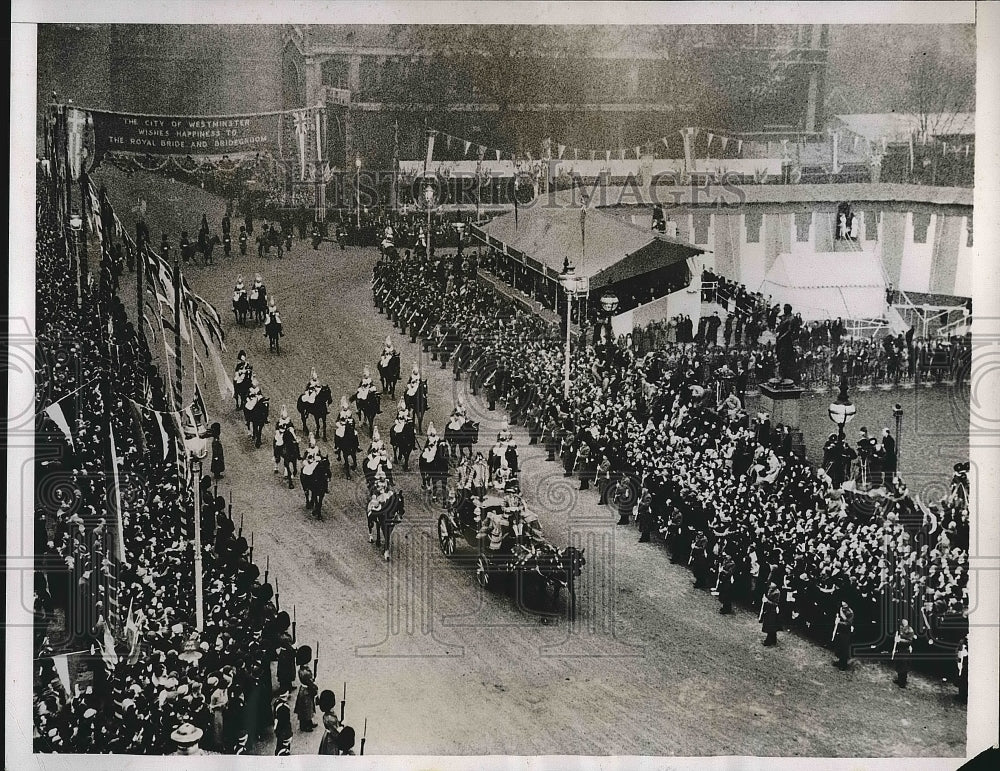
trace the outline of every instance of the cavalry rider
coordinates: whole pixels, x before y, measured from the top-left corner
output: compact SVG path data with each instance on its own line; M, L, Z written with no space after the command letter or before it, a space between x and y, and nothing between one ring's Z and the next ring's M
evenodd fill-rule
M260 273L255 273L254 282L250 291L250 300L258 299L262 293L266 291L263 282L262 277Z
M422 451L422 456L426 462L430 462L434 461L437 450L439 438L432 421L427 430L427 440L424 448Z
M400 430L407 422L411 422L413 419L412 411L406 407L405 399L401 398L397 405L396 424L400 425Z
M362 402L367 400L371 394L376 388L372 380L371 372L369 367L365 367L363 371L363 376L357 390L357 401Z
M353 415L350 409L347 397L342 395L340 406L340 410L336 421L337 425L337 436L343 438L344 434L343 430L346 425L347 420L352 419Z
M273 444L274 466L274 473L279 473L279 465L282 458L282 450L286 431L290 431L294 439L294 428L288 414L287 405L282 405L280 416L275 425Z
M461 430L466 422L466 408L461 398L459 398L453 411L451 414L447 428L453 430Z
M320 449L317 445L314 433L310 431L308 439L309 444L305 452L303 468L303 473L310 474L318 462L320 457Z
M233 300L234 302L238 301L241 297L246 295L246 289L244 283L244 279L242 275L238 275L234 289Z
M372 439L369 451L371 453L377 453L382 456L385 452L385 447L378 428L376 425L373 430Z
M310 378L301 397L303 402L314 404L316 397L319 393L321 387L315 367L312 367L310 374Z
M251 384L247 394L245 405L246 410L251 411L253 410L262 396L262 391L260 387L259 382L256 376L252 374L251 379Z
M383 367L387 365L393 355L397 353L392 343L391 338L387 335L384 341L383 350L381 356L381 363Z
M410 396L416 396L422 380L418 365L415 361L406 386L406 394Z
M268 314L266 320L266 324L276 323L278 326L280 331L282 324L281 318L276 305L276 298L272 295L269 300Z
M240 350L238 354L238 359L235 366L233 382L234 380L234 385L241 385L247 377L252 374L252 368L248 361L246 350Z

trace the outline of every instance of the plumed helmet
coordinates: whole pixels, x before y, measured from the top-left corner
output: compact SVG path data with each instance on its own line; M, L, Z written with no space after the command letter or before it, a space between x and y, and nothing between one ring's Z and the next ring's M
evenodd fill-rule
M319 379L318 378L318 374L315 367L312 367L310 371L310 379L315 380Z
M419 376L419 367L417 362L414 362L413 365L412 370L412 374L418 376Z
M379 481L383 481L388 480L383 467L380 464L375 474L374 478Z
M384 341L385 348L386 347L391 349L392 345L391 339L389 335L387 335Z
M397 409L401 411L408 409L406 408L405 399L401 397L397 406Z
M287 405L282 404L280 415L281 419L286 420L288 419L288 414Z
M366 366L363 370L363 377L366 379L370 379L371 375L370 368Z
M259 273L255 273L255 282L262 282L262 277L260 273L258 272Z
M434 437L435 438L437 437L437 433L433 422L431 422L428 427L427 434L428 438Z
M349 403L348 399L346 395L342 395L341 399L340 406L342 410L349 410Z
M376 444L381 442L381 438L378 426L375 426L373 430L372 439L372 444Z
M274 295L271 295L269 299L269 307L272 312L276 310L276 299Z

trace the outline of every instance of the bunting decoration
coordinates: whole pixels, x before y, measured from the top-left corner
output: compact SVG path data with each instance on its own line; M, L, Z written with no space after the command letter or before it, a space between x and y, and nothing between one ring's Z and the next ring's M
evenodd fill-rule
M464 144L464 149L463 156L467 157L468 155L469 150L471 146L471 142L465 139Z
M306 109L302 109L291 112L294 124L294 129L297 143L299 162L300 181L304 181L306 172L306 144L307 138L310 128L309 111Z
M558 159L562 159L567 145L561 144L557 144L557 155Z

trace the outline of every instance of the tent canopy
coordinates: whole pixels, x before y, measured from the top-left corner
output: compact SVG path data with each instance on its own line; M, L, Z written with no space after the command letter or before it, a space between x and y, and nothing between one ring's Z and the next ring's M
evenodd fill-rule
M877 256L862 252L830 252L803 255L779 254L760 286L759 292L789 302L805 321L821 320L839 317L846 319L871 319L884 317L886 284Z
M554 279L562 270L567 256L573 264L577 275L589 278L591 290L635 277L688 259L707 250L627 222L618 217L595 208L585 210L558 204L553 206L543 199L537 199L532 205L496 218L480 229L473 228L473 233L497 248L506 248L507 253L537 271Z

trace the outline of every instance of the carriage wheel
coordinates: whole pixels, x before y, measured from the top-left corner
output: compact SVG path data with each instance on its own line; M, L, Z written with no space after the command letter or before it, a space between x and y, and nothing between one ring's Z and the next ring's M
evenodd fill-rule
M438 531L439 543L442 553L447 557L451 557L455 550L455 538L452 532L451 524L446 514L439 515L438 526Z
M488 589L490 585L490 575L489 566L486 556L480 555L477 560L476 567L476 577L479 584L483 589Z

